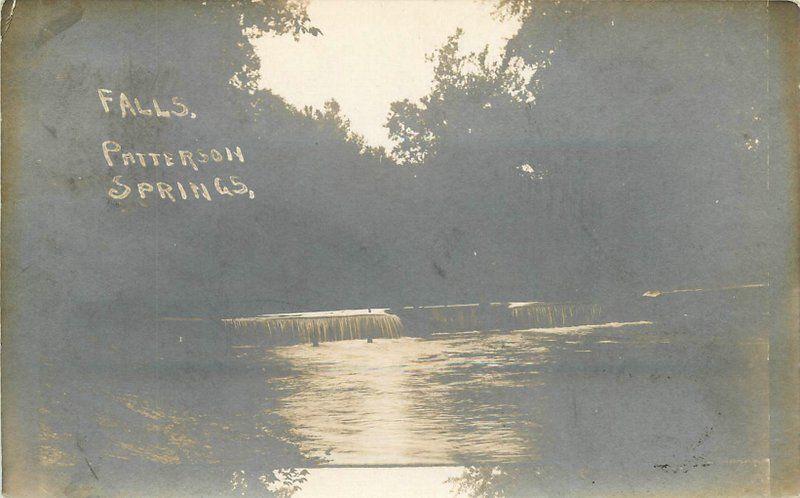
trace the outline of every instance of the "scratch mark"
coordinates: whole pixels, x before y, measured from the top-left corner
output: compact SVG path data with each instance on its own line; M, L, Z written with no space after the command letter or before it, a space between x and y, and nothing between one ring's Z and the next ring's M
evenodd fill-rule
M99 479L95 471L91 465L87 457L85 456L84 455L84 460L90 471L92 475L95 479L99 481Z
M43 125L45 129L53 138L57 138L57 133L55 128L47 125Z
M76 438L76 446L83 455L84 460L92 475L95 479L99 481L98 476L85 453L79 438Z
M11 0L8 14L6 15L2 26L2 31L0 31L0 38L4 38L10 27L11 22L13 19L14 10L16 5L16 0ZM8 0L2 3L4 8L8 4Z

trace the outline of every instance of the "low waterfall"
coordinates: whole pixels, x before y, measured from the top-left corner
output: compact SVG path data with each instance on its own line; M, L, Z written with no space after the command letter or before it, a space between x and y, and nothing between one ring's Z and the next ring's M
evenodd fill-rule
M396 338L404 335L404 329L399 317L382 309L363 310L345 310L320 312L276 314L244 318L222 319L223 323L235 332L249 334L244 340L250 343L252 338L261 343L282 344L322 342L375 338Z
M399 308L391 312L387 309L344 310L261 315L252 317L223 319L222 323L228 329L230 342L240 345L280 345L378 338L398 338L402 336L413 336L426 337L435 333L515 330L542 327L557 327L600 323L603 318L603 309L599 304L526 302L496 302L487 304L464 304Z
M434 333L473 331L509 330L542 327L556 327L600 323L603 317L603 308L598 304L529 302L495 302L486 304L470 304L410 307L399 309L397 313L406 325L407 334L424 336Z
M517 302L508 305L511 314L512 326L516 328L552 327L579 325L597 323L602 317L603 311L600 304L564 303Z
M481 327L479 325L482 317L479 313L479 304L463 304L461 305L435 306L423 306L418 308L427 317L428 325L432 331L442 332L445 331L458 331L473 330Z

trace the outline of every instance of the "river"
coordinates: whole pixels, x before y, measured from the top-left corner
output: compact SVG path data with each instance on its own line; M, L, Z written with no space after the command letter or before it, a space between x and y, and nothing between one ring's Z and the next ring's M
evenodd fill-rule
M507 496L528 494L534 489L543 494L638 494L652 490L674 493L764 493L768 474L768 340L756 332L709 333L675 330L645 321L494 332L441 333L426 337L379 338L267 347L238 345L220 360L180 360L167 356L122 370L118 363L86 365L81 378L99 378L101 382L54 389L43 412L42 463L67 482L80 482L102 494L125 494L127 489L142 489L145 474L155 495L172 486L188 494L237 493L257 494L274 468L310 469L300 490L346 490L336 472L360 475L411 483L423 465L430 479L439 483L429 494L448 493L462 484L468 492L486 471ZM105 473L131 477L111 483L101 479ZM89 460L98 481L85 468Z

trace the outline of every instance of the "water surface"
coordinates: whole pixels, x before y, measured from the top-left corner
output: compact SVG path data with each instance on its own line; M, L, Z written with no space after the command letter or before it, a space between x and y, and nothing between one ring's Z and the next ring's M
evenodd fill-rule
M248 361L287 361L293 374L269 379L270 388L281 394L275 410L293 429L302 452L331 465L436 465L538 462L586 470L679 473L698 472L716 465L765 469L766 430L766 342L751 338L673 334L647 322L513 331L505 333L473 332L437 335L430 337L331 342L315 347L306 344L247 352Z

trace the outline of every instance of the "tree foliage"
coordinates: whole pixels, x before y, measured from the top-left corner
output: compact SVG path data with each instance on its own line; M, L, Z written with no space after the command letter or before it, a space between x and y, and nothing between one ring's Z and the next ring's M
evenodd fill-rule
M289 35L298 41L302 35L321 36L321 30L312 24L307 11L308 0L235 0L220 2L204 2L203 6L211 16L223 23L235 23L239 36L235 44L238 54L232 53L230 59L237 62L230 75L231 81L235 86L254 92L257 88L260 63L253 47L252 39L270 35L275 36Z
M407 99L391 105L387 126L391 138L397 143L392 152L401 164L419 165L436 154L443 137L461 132L472 134L480 123L480 116L492 113L492 109L521 108L535 100L535 84L531 77L537 72L538 66L524 66L519 58L494 60L490 56L488 44L479 52L461 53L459 45L463 31L459 28L440 49L429 56L428 60L435 64L431 91L418 102L412 102Z

